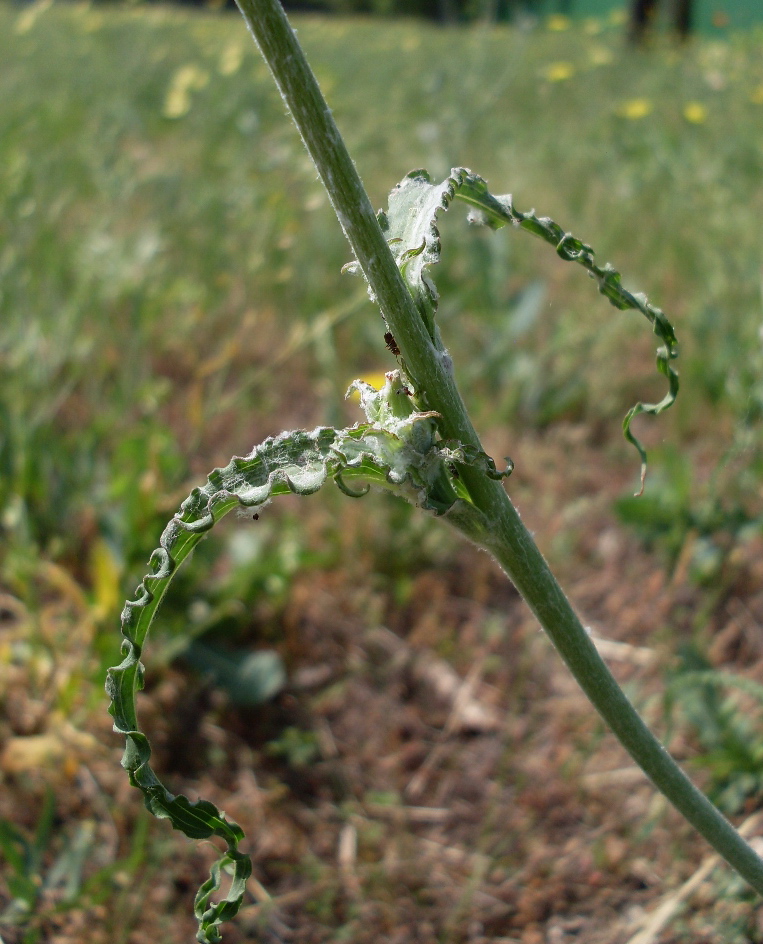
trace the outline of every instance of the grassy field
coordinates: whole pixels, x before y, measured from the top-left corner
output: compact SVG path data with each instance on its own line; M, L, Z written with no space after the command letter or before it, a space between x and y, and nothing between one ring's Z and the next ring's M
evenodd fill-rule
M282 429L356 420L358 406L342 399L350 381L394 366L361 282L340 271L350 252L262 62L235 14L41 4L0 7L0 920L3 944L187 941L193 937L191 898L210 856L149 819L126 781L102 695L105 668L118 660L118 613L181 498L212 469ZM554 18L533 31L437 29L412 23L298 19L299 34L376 206L409 169L425 166L436 177L461 164L575 232L674 320L681 345L682 394L671 414L639 424L653 463L644 498L632 499L638 466L618 427L634 400L662 396L647 323L608 307L582 273L524 234L471 231L456 208L444 228L440 319L479 429L492 453L516 461L509 489L629 693L695 776L738 823L763 799L763 718L750 682L763 682L763 187L763 35L757 32L633 52L624 43L622 16L570 23ZM161 772L174 790L211 797L247 828L256 867L250 902L225 941L266 940L627 944L646 914L693 874L706 850L653 796L579 695L518 599L489 562L435 524L376 494L356 504L329 494L272 508L257 522L231 522L200 548L178 581L149 651L142 710ZM715 871L653 940L734 944L763 940L763 911L727 873ZM275 701L254 708L242 687L242 664L262 650L289 679Z

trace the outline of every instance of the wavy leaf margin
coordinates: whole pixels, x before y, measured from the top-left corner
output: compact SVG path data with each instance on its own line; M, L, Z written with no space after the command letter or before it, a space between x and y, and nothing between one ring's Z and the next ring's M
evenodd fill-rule
M114 730L127 738L122 762L132 785L141 790L147 808L157 817L170 819L171 825L192 839L222 838L227 844L195 898L199 944L215 944L221 940L218 927L239 911L252 868L249 856L239 850L244 831L212 803L170 793L151 768L151 746L138 724L136 697L144 684L144 670L141 659L146 639L162 601L180 565L209 530L234 507L257 508L280 494L309 495L319 490L330 477L348 496L362 496L372 484L383 487L437 515L450 515L463 526L466 521L477 533L484 525L451 471L454 463L475 465L493 477L501 477L512 471L498 472L491 458L453 443L437 441L436 414L416 412L400 371L392 371L381 391L361 381L354 382L369 422L341 430L321 426L311 432L296 430L266 440L245 457L234 457L226 467L212 471L205 486L194 488L162 533L159 547L150 555L149 572L137 587L135 598L125 604L121 618L123 661L108 670L106 686ZM222 871L232 871L231 887L222 899L213 903L212 896L220 890ZM345 480L362 480L365 490L353 490Z
M561 258L581 265L596 282L599 290L618 310L638 310L650 323L661 344L657 349L656 364L658 371L668 380L668 391L659 403L637 402L623 418L623 435L637 450L641 460L640 486L639 494L643 493L647 464L646 450L630 429L633 419L640 414L656 415L673 405L679 389L679 377L671 363L678 355L677 341L673 327L662 311L650 303L644 294L630 292L623 287L621 274L609 262L602 267L596 262L594 250L548 217L538 217L533 209L524 213L514 207L512 195L492 195L484 179L466 168L454 168L442 183L434 183L425 169L411 171L390 193L388 210L379 212L377 218L433 342L439 350L444 351L435 321L439 294L426 269L440 261L441 246L438 219L439 212L447 210L456 198L471 207L469 221L496 229L508 224L525 230L553 246ZM356 262L347 267L352 271L360 271Z

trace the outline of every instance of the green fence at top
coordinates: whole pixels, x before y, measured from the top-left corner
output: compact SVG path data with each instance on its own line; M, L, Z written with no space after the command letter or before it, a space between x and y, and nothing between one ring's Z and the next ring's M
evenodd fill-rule
M694 26L697 31L720 34L729 29L738 29L747 28L757 24L763 25L763 0L694 0ZM620 10L628 13L631 5L620 0L568 0L567 4L559 4L558 0L546 3L546 7L550 12L565 6L573 16L609 16L613 11ZM673 4L672 0L663 0L659 4L661 18L666 18L672 10Z
M303 10L313 12L354 13L366 13L386 15L416 14L446 21L472 21L486 14L500 21L512 20L523 11L534 16L543 16L564 13L576 19L585 17L608 18L614 14L619 18L629 18L633 0L413 0L304 0L283 0L287 10ZM697 32L721 34L730 30L740 30L763 24L763 0L694 0L693 27ZM658 21L669 25L676 0L658 0ZM191 2L224 2L226 0L191 0Z

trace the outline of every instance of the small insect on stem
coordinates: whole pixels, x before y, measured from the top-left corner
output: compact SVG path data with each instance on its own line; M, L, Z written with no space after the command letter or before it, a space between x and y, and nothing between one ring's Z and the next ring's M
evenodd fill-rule
M449 464L449 469L454 479L459 479L460 475L457 468L454 463Z
M254 513L252 516L252 520L256 521L259 520L260 517L258 513Z
M392 333L388 331L384 335L384 339L386 346L391 353L396 356L400 356L400 350Z

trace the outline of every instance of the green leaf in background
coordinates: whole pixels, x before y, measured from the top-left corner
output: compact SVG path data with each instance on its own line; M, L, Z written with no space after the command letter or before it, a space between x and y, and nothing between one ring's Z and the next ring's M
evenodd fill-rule
M242 707L252 707L263 703L274 697L284 687L286 680L286 671L280 656L272 650L249 652L238 650L229 650L199 642L193 642L183 654L185 661L225 692L233 704Z

